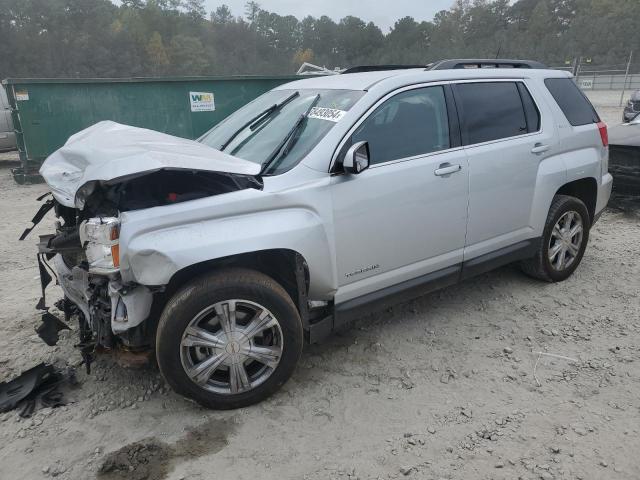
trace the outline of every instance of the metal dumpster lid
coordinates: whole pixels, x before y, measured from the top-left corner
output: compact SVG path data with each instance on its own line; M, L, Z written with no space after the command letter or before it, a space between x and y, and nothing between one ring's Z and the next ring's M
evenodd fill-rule
M275 75L271 76L253 75L231 75L229 76L216 76L164 77L129 77L107 78L8 78L2 80L2 84L9 85L13 84L17 85L24 84L63 84L74 83L78 84L99 83L133 83L156 82L173 82L196 81L209 81L260 80L297 80L302 77L294 75Z

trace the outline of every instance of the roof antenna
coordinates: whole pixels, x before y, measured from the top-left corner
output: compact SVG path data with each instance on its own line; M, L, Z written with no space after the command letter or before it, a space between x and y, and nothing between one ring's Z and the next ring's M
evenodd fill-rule
M499 46L498 50L496 54L495 59L498 59L502 48L502 42Z

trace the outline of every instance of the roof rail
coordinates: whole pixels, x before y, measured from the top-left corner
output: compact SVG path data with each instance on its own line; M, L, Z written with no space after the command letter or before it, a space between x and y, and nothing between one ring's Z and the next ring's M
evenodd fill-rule
M427 66L427 70L463 69L472 68L510 68L533 69L548 69L545 65L537 61L525 60L503 59L451 59L447 60L442 60L432 63Z
M407 69L422 69L428 67L423 64L421 65L367 65L350 67L345 70L341 72L342 74L361 73L365 72L382 71L392 70Z

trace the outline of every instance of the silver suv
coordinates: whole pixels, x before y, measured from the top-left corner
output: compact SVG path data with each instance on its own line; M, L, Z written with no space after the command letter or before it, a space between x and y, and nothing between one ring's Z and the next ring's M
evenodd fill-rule
M53 193L39 213L54 207L59 220L55 234L42 237L39 245L43 290L48 282L45 263L53 263L66 298L58 304L68 317L78 315L85 354L95 347L155 353L161 373L174 390L211 408L234 408L252 404L272 394L292 375L306 340L313 343L371 309L419 295L512 262L519 262L524 272L549 283L565 280L578 267L586 248L590 229L608 203L613 180L608 171L607 128L568 74L521 62L513 68L415 68L351 73L297 81L276 88L248 104L195 142L105 121L75 135L45 162L41 170Z

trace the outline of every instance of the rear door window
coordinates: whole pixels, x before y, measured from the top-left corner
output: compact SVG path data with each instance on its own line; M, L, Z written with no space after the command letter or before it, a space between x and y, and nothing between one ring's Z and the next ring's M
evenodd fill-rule
M481 82L477 83L465 83L455 85L456 100L461 116L463 144L470 145L522 135L529 132L527 117L521 96L516 82ZM532 113L531 123L536 123Z
M589 101L570 78L551 78L545 80L545 85L572 126L580 126L599 122L600 118Z

